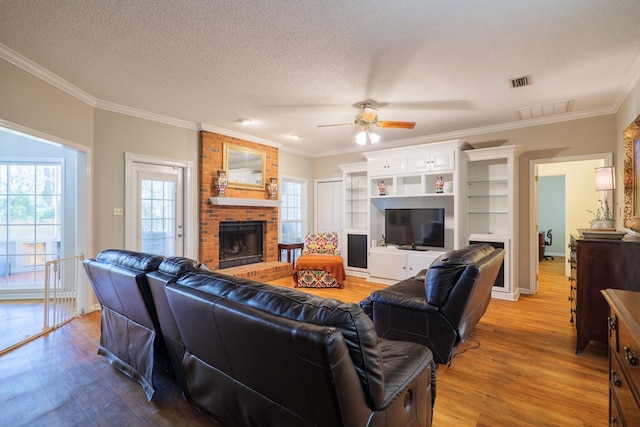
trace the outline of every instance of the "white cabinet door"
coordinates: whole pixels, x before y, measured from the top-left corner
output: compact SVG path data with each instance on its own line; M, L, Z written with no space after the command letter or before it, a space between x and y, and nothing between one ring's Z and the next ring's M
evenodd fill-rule
M406 277L406 255L404 252L386 251L380 251L370 250L368 263L370 276L378 278L395 280L400 281Z
M453 150L434 151L431 156L431 171L455 170L455 151Z
M423 153L421 154L417 154L413 156L409 156L408 161L408 172L411 173L423 172L427 172L431 170L431 156L427 153Z
M407 172L407 162L406 157L395 157L397 158L377 159L372 159L369 163L368 167L368 171L370 176L387 176L394 175L403 174Z
M370 277L375 278L400 281L414 276L422 270L427 268L444 252L432 251L415 251L387 249L370 249L368 264Z
M408 172L411 173L425 172L444 171L455 170L455 150L439 150L437 151L426 151L409 156L408 161Z
M428 251L426 252L409 252L407 255L406 270L406 278L412 277L419 273L421 270L429 268L429 267L437 257L443 253L437 252Z

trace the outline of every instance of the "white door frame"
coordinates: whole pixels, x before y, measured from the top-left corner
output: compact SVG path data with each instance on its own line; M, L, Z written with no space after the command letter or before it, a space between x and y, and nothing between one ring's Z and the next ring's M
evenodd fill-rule
M538 247L538 211L539 207L538 200L538 187L536 179L538 165L544 164L568 162L587 160L603 160L605 166L609 166L613 165L613 153L598 153L586 155L539 159L532 159L529 163L529 205L530 209L529 214L529 245L530 243L529 258L529 288L521 288L521 294L536 294L538 291L538 271L539 264L537 255Z
M5 120L0 119L0 125L4 129L44 143L54 143L77 152L77 164L73 167L77 169L76 186L77 193L76 204L76 226L74 232L75 236L76 254L87 256L94 253L93 228L93 152L91 147L80 144L43 132ZM82 276L78 280L77 308L83 312L90 312L100 308L97 302L87 278ZM63 226L63 233L69 232Z
M189 161L180 161L130 153L126 151L125 156L125 246L126 249L131 249L136 247L135 225L134 222L138 219L134 211L135 201L132 199L136 196L137 192L133 190L132 185L136 185L136 180L133 174L134 163L140 163L177 168L183 169L183 203L184 215L183 219L184 252L184 256L189 258L196 259L198 254L197 245L198 222L197 220L196 211L193 207L194 196L193 195L193 162Z

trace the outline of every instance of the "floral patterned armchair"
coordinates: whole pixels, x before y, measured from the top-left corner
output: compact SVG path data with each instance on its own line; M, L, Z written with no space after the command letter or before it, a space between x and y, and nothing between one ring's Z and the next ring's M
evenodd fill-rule
M293 278L295 287L329 287L342 288L346 275L344 268L344 263L338 248L338 234L334 232L327 232L323 233L308 233L305 240L305 246L300 257L298 258L293 273Z

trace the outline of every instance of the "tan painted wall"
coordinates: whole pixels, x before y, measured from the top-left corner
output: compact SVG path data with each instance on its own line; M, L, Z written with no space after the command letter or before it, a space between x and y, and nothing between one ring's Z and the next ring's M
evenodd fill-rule
M182 128L102 110L96 110L95 119L94 180L94 248L96 252L108 248L123 248L125 241L124 228L125 230L124 216L113 216L113 208L118 207L125 208L125 152L173 160L193 162L193 179L192 200L197 201L197 162L197 146L198 136L196 131ZM192 230L197 230L197 224L192 224Z
M94 126L93 117L94 111L93 107L62 91L50 85L4 60L0 59L0 119L27 128L32 129L51 136L53 140L60 142L64 141L77 145L92 147Z

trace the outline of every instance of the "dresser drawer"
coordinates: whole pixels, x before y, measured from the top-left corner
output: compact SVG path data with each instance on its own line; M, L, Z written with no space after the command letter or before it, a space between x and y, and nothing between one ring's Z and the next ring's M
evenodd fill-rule
M627 363L620 360L611 348L610 361L610 373L609 377L611 398L615 401L610 403L611 407L617 406L618 412L623 416L617 415L618 418L623 417L625 426L640 426L640 410L634 396L631 385L620 363Z
M609 427L622 427L623 425L622 417L620 409L618 408L618 404L613 395L613 391L610 391L609 412Z
M640 346L635 338L631 334L629 325L624 320L624 318L616 316L617 329L616 334L612 334L614 342L617 334L617 343L610 349L616 352L622 370L625 371L632 385L633 391L637 396L638 392L637 386L640 384Z

